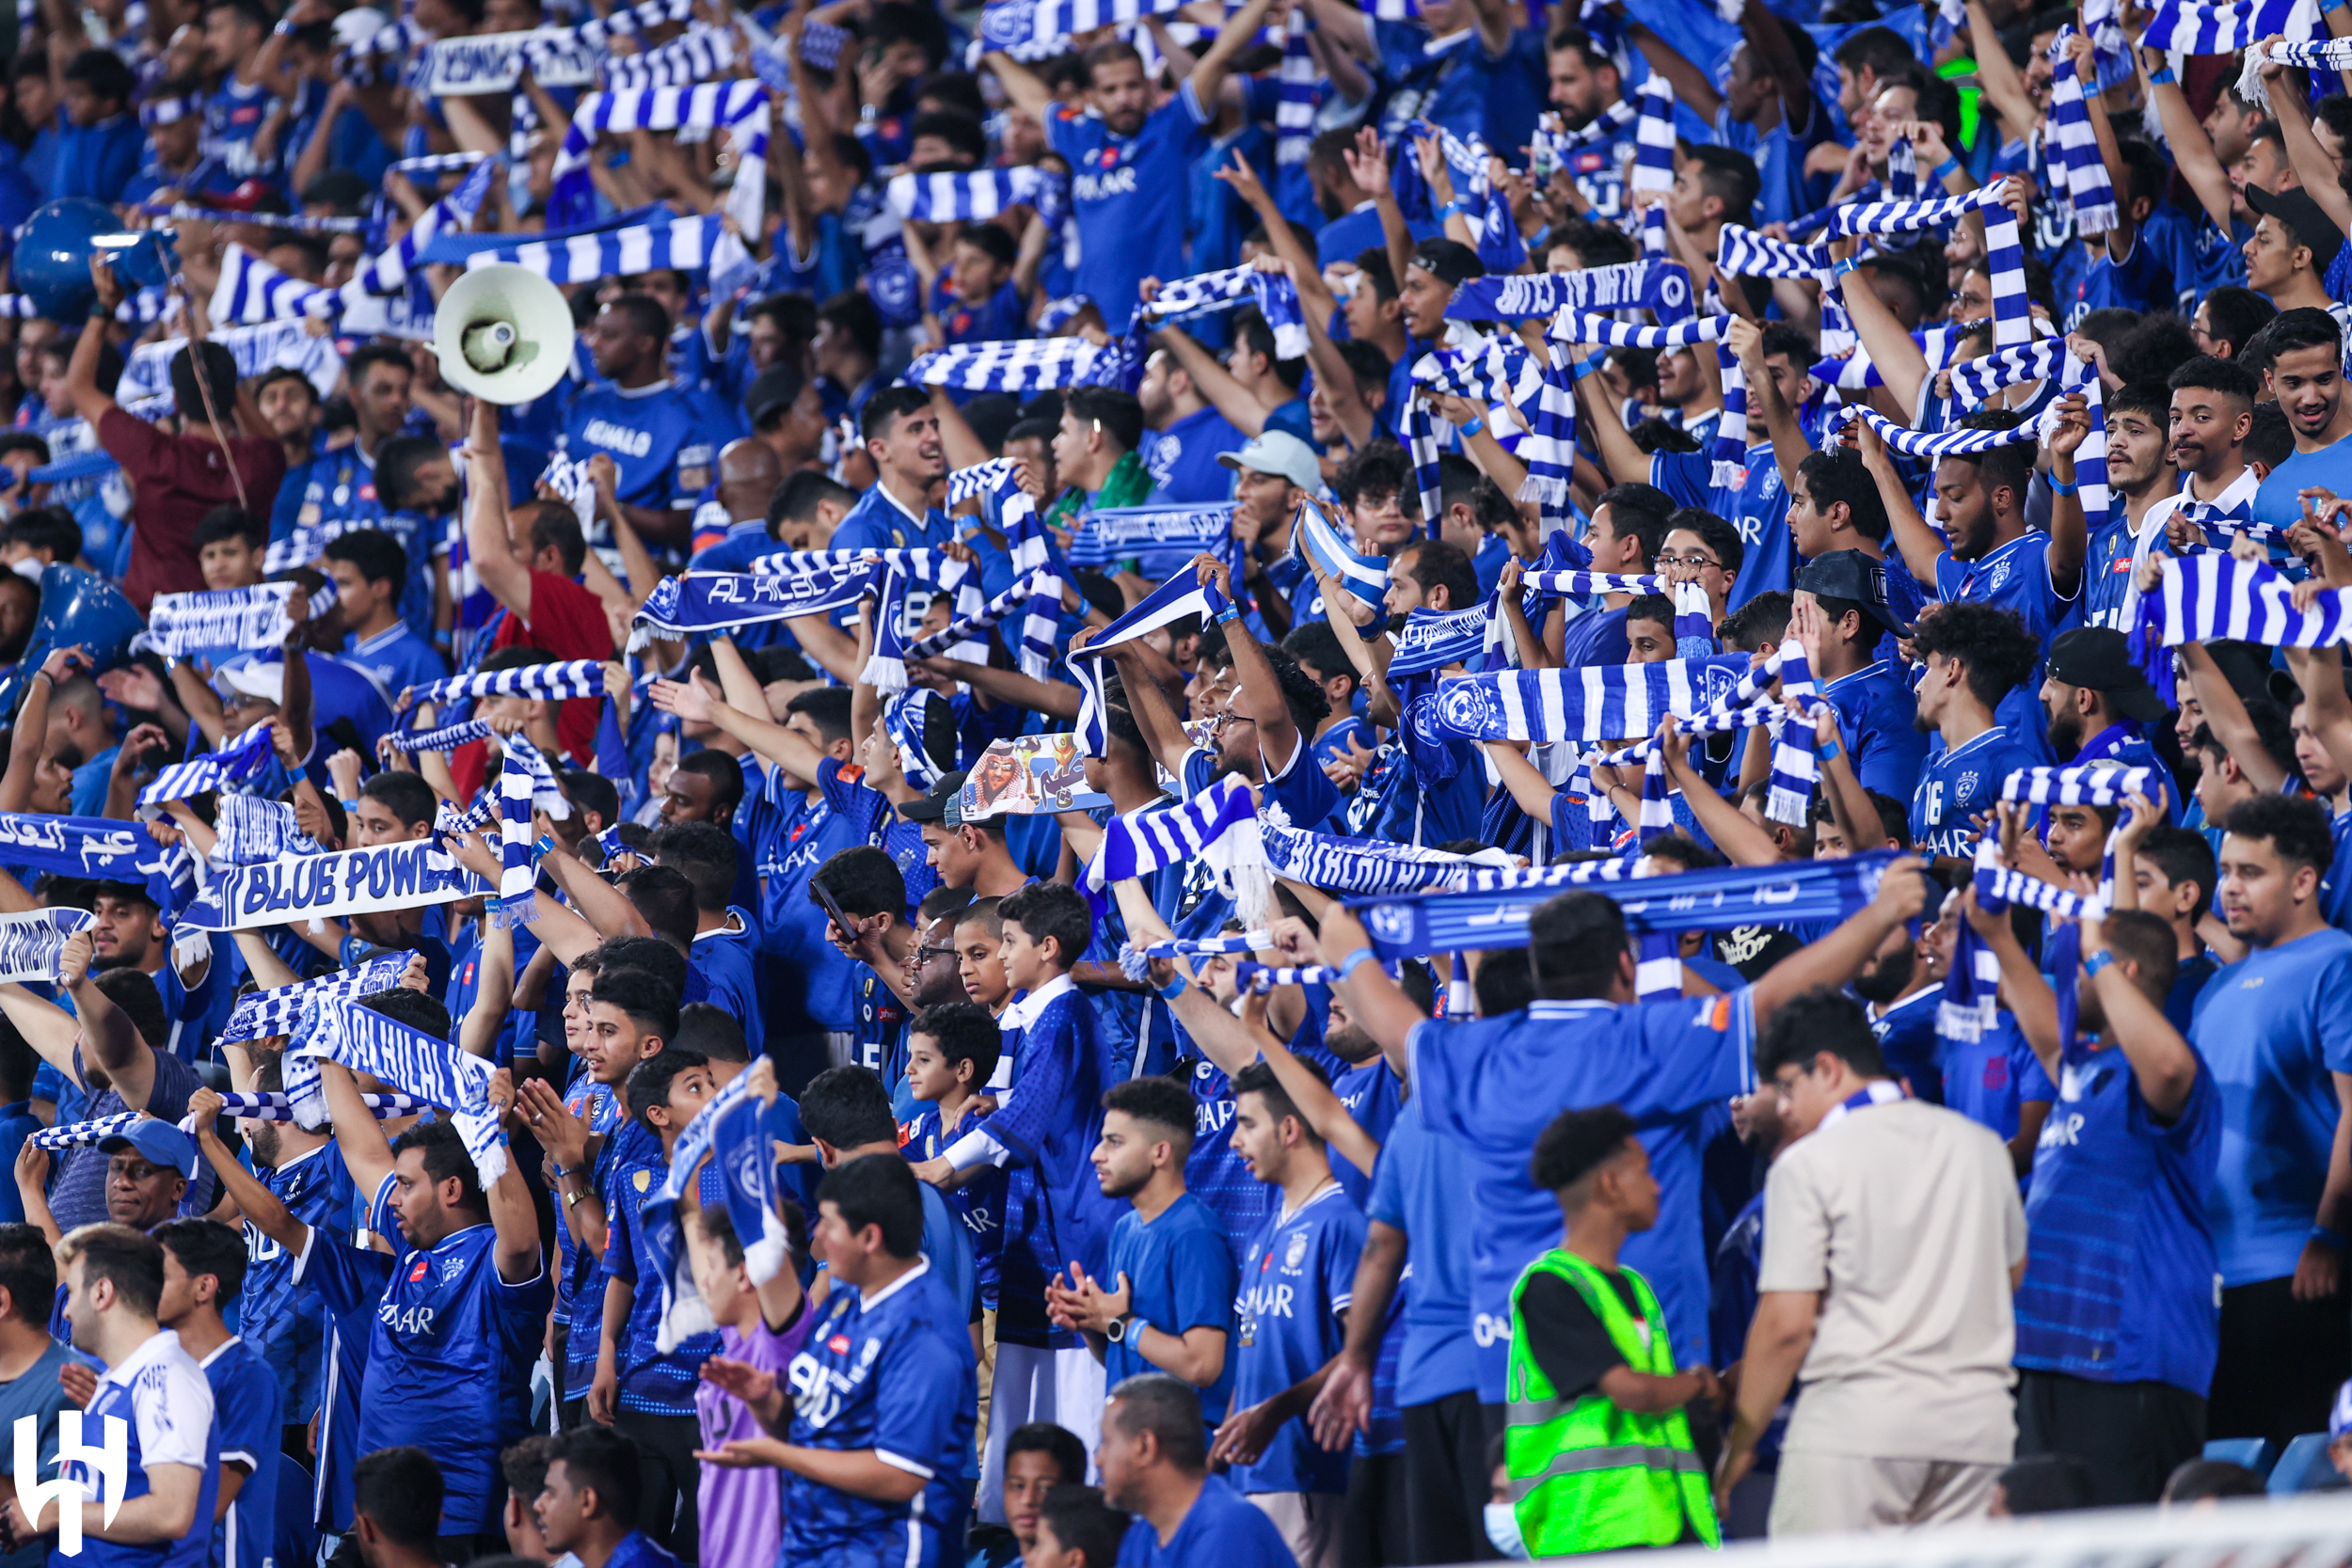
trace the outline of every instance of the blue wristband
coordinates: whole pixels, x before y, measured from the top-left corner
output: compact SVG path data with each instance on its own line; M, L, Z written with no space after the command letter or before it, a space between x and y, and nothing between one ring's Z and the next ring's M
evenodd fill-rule
M1376 955L1370 946L1357 948L1343 958L1338 966L1338 977L1343 981L1350 977L1356 969L1366 963L1376 961Z
M2061 482L2053 475L2048 477L2048 483L2055 495L2071 497L2078 494L2079 486L2077 483Z
M1457 429L1461 438L1466 441L1483 433L1486 427L1483 420L1475 419Z
M2343 8L2348 0L2320 0L2319 11L2322 16L2331 14L2335 11Z
M1215 619L1218 624L1226 624L1239 620L1242 613L1234 602L1228 601L1225 607L1216 614Z
M1572 383L1600 371L1606 363L1606 351L1597 351L1576 365L1572 371Z
M2308 1240L2320 1242L2333 1249L2340 1252L2346 1249L2346 1240L2343 1232L2315 1224L2311 1228Z
M1440 222L1445 217L1454 215L1468 215L1470 210L1470 205L1459 198L1443 205L1439 211Z
M1960 171L1961 166L1956 156L1948 157L1931 172L1930 179L1939 182ZM2346 0L2338 0L2339 5Z
M1834 740L1821 743L1819 752L1820 758L1824 761L1833 760L1840 754L1839 744Z
M2175 72L2168 66L2158 68L2147 73L2150 86L2171 85L2176 82Z
M1180 974L1165 988L1157 990L1156 993L1162 1000L1172 1002L1184 993L1188 988L1188 982Z
M1848 258L1834 263L1832 270L1832 281L1836 282L1854 271L1860 263L1858 258Z
M2082 973L2087 977L2094 977L2115 960L2111 950L2103 949L2086 957L2083 962Z

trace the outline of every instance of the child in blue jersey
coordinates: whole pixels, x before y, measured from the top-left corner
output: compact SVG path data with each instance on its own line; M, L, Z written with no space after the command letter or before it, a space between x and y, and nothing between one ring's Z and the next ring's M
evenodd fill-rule
M42 1497L29 1503L13 1492L0 1507L0 1548L15 1549L39 1533L56 1530L61 1507L77 1509L81 1551L58 1554L111 1568L199 1568L209 1561L219 1470L218 1437L212 1386L175 1334L159 1326L157 1315L164 1287L164 1250L159 1242L123 1226L99 1223L75 1229L56 1247L69 1293L66 1307L75 1345L104 1365L83 1406L93 1450L110 1418L126 1435L119 1488L85 1460L64 1462L60 1477L79 1482L85 1501Z
M217 1521L214 1527L215 1560L225 1568L263 1568L271 1562L277 1528L276 1495L282 1420L278 1377L242 1337L229 1332L222 1310L238 1300L246 1271L246 1245L234 1228L216 1221L185 1217L169 1221L149 1232L164 1247L164 1287L158 1307L158 1323L179 1335L183 1347L203 1370L214 1396L219 1467Z
M908 1032L907 1080L914 1101L930 1106L916 1115L902 1143L908 1160L918 1163L939 1157L966 1132L979 1110L974 1103L995 1074L1003 1040L993 1015L976 1002L951 1002L925 1009L911 1022ZM1005 1217L1005 1174L993 1165L983 1165L946 1195L948 1206L964 1226L974 1259L977 1291L983 1307L996 1307Z
M1322 689L1329 711L1314 731L1311 757L1320 769L1337 762L1360 767L1377 748L1378 735L1355 710L1360 682L1335 632L1326 621L1316 620L1295 628L1282 641L1282 647L1297 663L1302 672Z
M739 879L739 846L727 830L707 822L682 821L660 828L650 845L656 863L680 871L693 886L695 932L691 947L691 964L707 981L707 1002L721 1006L741 1022L748 1050L755 1056L764 1053L764 1031L755 980L754 951L756 933L750 912L729 903Z
M1012 340L1027 336L1027 293L1017 280L1018 246L1009 231L994 223L965 224L951 245L949 267L932 279L926 307L935 340L942 345Z
M1215 1455L1233 1462L1232 1484L1275 1518L1295 1555L1304 1561L1332 1561L1350 1458L1317 1444L1305 1418L1298 1386L1309 1383L1342 1350L1356 1269L1365 1237L1364 1216L1332 1176L1326 1148L1267 1064L1256 1062L1235 1076L1235 1144L1257 1179L1280 1191L1280 1202L1252 1237L1244 1259L1235 1308L1234 1413L1219 1430Z
M2083 925L2077 1041L2062 1038L2052 986L2017 941L2006 916L1989 916L1971 900L1969 920L2000 958L2004 982L2041 1065L2062 1086L2039 1139L2027 1208L2027 1263L2017 1303L2019 1455L2068 1452L2089 1465L2097 1503L2115 1507L2154 1500L2174 1466L2198 1455L2217 1342L2214 1245L2205 1210L2219 1156L2221 1104L2212 1073L2161 1011L2175 974L2173 930L2159 914L2125 909Z
M1209 1208L1184 1190L1184 1164L1194 1132L1192 1096L1170 1079L1144 1076L1115 1085L1106 1094L1102 1137L1091 1157L1104 1195L1131 1204L1113 1227L1105 1273L1097 1279L1073 1264L1069 1280L1048 1285L1048 1309L1056 1323L1081 1331L1113 1386L1142 1373L1164 1370L1200 1390L1203 1423L1216 1426L1231 1404L1232 1367L1229 1348L1237 1272L1222 1228Z
M1911 833L1920 852L1938 860L1968 861L1979 831L1976 818L1994 804L2010 771L2035 764L2022 738L1995 721L1994 708L2026 684L2040 660L2040 644L2015 613L1983 602L1942 604L1919 621L1913 642L1926 668L1915 691L1916 723L1940 736L1944 750L1930 757L1912 796Z
M699 1456L707 1463L784 1469L782 1568L942 1568L960 1560L965 1505L964 1465L977 1412L975 1359L964 1314L920 1252L924 1207L911 1168L896 1155L868 1155L848 1161L824 1179L810 1244L835 1282L788 1372L789 1426L781 1436L738 1439Z

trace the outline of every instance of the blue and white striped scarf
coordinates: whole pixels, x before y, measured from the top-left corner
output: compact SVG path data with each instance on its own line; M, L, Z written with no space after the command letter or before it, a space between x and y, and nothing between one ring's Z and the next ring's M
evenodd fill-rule
M1623 97L1601 110L1580 127L1568 129L1556 112L1547 112L1540 117L1531 151L1538 151L1550 158L1556 166L1565 164L1570 152L1619 139L1636 126L1642 106L1634 98Z
M1722 405L1711 452L1710 488L1737 492L1745 482L1748 441L1747 391L1743 366L1725 341L1716 342Z
M308 856L324 852L324 847L298 828L296 810L292 803L234 793L223 793L217 799L215 821L215 843L208 863L220 868L264 863L290 855Z
M134 645L167 657L184 657L201 651L230 648L255 650L280 646L293 629L285 610L297 585L291 583L267 583L245 588L157 594L151 604L146 630ZM310 612L314 619L333 608L336 601L331 586L310 597Z
M2140 40L2141 47L2193 55L2235 54L2248 48L2265 37L2290 32L2289 19L2298 7L2296 0L2158 0Z
M2049 805L2121 806L2133 793L2153 797L2158 791L2157 769L2149 767L2126 768L2111 763L2061 767L2035 767L2012 770L2003 781L2001 798L2004 801Z
M734 32L697 24L684 35L654 48L632 55L609 57L601 66L607 90L641 90L664 87L676 88L713 78L737 63Z
M339 1005L315 994L305 999L284 1058L285 1088L294 1107L299 1124L317 1131L328 1121L316 1060L326 1058L448 1111L470 1155L481 1185L486 1190L504 1175L509 1164L504 1135L486 1095L495 1070L493 1063L368 1007Z
M301 317L330 320L368 297L396 294L405 291L417 255L440 233L469 229L501 164L485 159L449 195L437 201L396 243L364 260L351 280L332 290L296 280L236 243L226 247L209 310L215 325L260 323Z
M534 783L528 763L509 736L498 782L501 870L496 919L502 926L518 921L529 923L536 913L535 887L537 877L532 823Z
M1833 233L1838 237L1910 232L1948 225L1971 211L1998 207L1999 182L1958 196L1922 200L1891 200L1843 206L1835 210L1831 222Z
M1733 316L1702 316L1670 325L1637 325L1585 312L1566 310L1561 312L1548 334L1552 341L1573 344L1595 343L1613 348L1633 347L1653 350L1688 346L1697 342L1721 342Z
M635 654L657 640L675 641L746 626L832 613L848 609L873 591L877 568L861 564L781 574L690 572L661 578L632 618L628 651Z
M1249 784L1229 774L1181 805L1115 816L1105 825L1104 842L1087 867L1080 888L1098 908L1104 905L1104 890L1113 883L1147 876L1162 868L1198 861L1213 873L1219 892L1233 898L1246 927L1263 926L1273 906L1272 885Z
M1019 464L1016 458L996 458L952 470L947 479L946 506L951 510L958 505L976 497L1001 491L1011 483Z
M1120 562L1133 561L1139 575L1152 579L1165 578L1202 553L1229 555L1234 552L1231 502L1214 506L1101 508L1082 518L1067 553L1073 567L1101 569Z
M1548 342L1528 436L1520 444L1518 454L1526 467L1526 476L1515 499L1534 502L1538 507L1540 523L1547 537L1565 537L1569 527L1577 442L1573 365L1568 345Z
M1445 311L1446 320L1505 321L1552 317L1565 309L1595 312L1648 308L1669 320L1688 312L1691 304L1688 273L1679 263L1638 261L1569 273L1512 274L1471 278L1457 285Z
M1385 557L1359 552L1352 537L1314 497L1303 500L1294 524L1290 555L1304 565L1319 565L1325 574L1338 580L1352 596L1367 604L1379 605L1385 596L1390 566Z
M1827 244L1802 245L1767 236L1737 225L1725 224L1721 232L1716 261L1718 271L1734 275L1776 278L1818 279L1833 266Z
M1041 60L1063 53L1069 40L1078 35L1136 24L1148 15L1165 15L1180 8L1184 0L993 0L982 11L974 51L1002 51L1017 60Z
M1084 755L1102 756L1108 744L1104 706L1104 679L1098 657L1113 648L1191 615L1206 624L1231 608L1223 594L1212 585L1199 581L1197 571L1188 565L1175 573L1141 601L1102 629L1082 648L1064 659L1081 691L1081 706L1074 727Z
M1233 934L1193 939L1172 938L1147 944L1140 952L1145 958L1207 956L1229 956L1272 949L1274 941L1271 931L1261 929Z
M1406 625L1394 639L1395 647L1387 673L1391 680L1433 673L1450 665L1478 660L1486 646L1489 612L1483 605L1447 613L1419 608L1408 613Z
M2262 71L2265 65L2273 62L2313 71L2340 71L2352 68L2352 38L2339 40L2330 38L2304 42L2280 41L2266 51L2258 44L2246 50L2236 89L2240 97L2267 115L2274 113Z
M0 983L54 982L57 977L57 965L64 944L74 935L92 927L96 917L86 911L69 908L44 908L0 916Z
M2037 441L2042 438L2042 425L2032 420L2008 430L1957 429L1940 433L1922 433L1899 426L1873 410L1858 404L1849 404L1841 411L1849 418L1862 418L1895 450L1911 456L1936 460L1952 455L1974 455L2007 445Z
M883 191L889 208L903 219L920 222L976 222L991 220L1017 206L1030 206L1055 229L1069 214L1069 176L1039 166L1021 166L1016 167L928 174L902 173L889 181Z
M901 773L912 786L927 792L938 783L942 772L930 754L927 734L932 693L927 689L911 689L884 700L882 713L885 731L898 751Z
M639 4L615 10L608 16L594 17L572 29L583 41L596 46L608 46L613 38L635 36L669 23L691 21L693 0L640 0Z
M1308 351L1308 335L1294 282L1281 275L1248 265L1174 279L1163 283L1153 299L1140 308L1139 321L1163 322L1197 312L1221 310L1252 299L1275 333L1277 358L1302 358Z
M1665 580L1661 576L1603 573L1585 570L1538 570L1523 572L1521 584L1530 591L1576 598L1588 598L1606 594L1661 594L1666 592Z
M1491 673L1452 679L1438 686L1433 725L1438 734L1467 739L1571 740L1587 744L1652 735L1665 717L1697 715L1735 688L1751 666L1743 654L1710 658L1623 665Z
M238 999L219 1037L219 1044L236 1043L292 1034L306 1001L315 997L332 1003L372 995L396 987L416 953L405 951L369 958L354 967L287 986L250 992Z
M469 719L421 732L394 732L386 737L396 750L411 754L421 752L453 752L467 744L486 739L494 733L485 720Z
M1952 383L1956 395L1968 404L1980 404L2001 387L2019 383L2055 381L2061 391L2084 396L2090 431L2073 457L2079 500L2089 531L2094 535L2110 520L2113 498L2107 472L2107 435L2105 421L2103 384L2093 365L2072 355L2065 338L2053 337L1980 356L1953 369Z
M2139 594L2136 625L2132 627L2134 656L2166 703L2174 701L2173 661L2167 650L2186 642L2240 640L2270 647L2328 648L2352 640L2352 590L2318 590L2308 611L2295 608L2293 583L2265 562L2245 562L2218 551L2161 559L2162 584L2156 593Z
M2050 116L2054 125L2053 140L2068 191L2077 231L2086 236L2103 234L2117 227L2119 215L2117 198L2100 151L2074 60L2064 51L2067 40L2074 35L2073 26L2061 27L2051 47L2052 80Z
M771 129L770 90L757 79L739 79L688 87L604 92L582 95L557 155L548 214L549 222L567 227L593 220L596 198L589 173L590 154L596 136L639 131L727 131L740 168L758 168L764 164ZM757 236L765 231L765 180L734 181L723 200L723 210L736 220L735 230L714 241L711 264L714 275L729 275L750 259L739 235ZM647 0L647 4L670 4L673 0Z
M214 752L162 768L156 780L140 792L137 803L145 816L152 816L164 802L189 800L264 771L273 756L271 721L263 720Z
M493 265L520 265L560 285L670 270L696 271L714 265L720 245L729 240L720 214L675 217L670 220L479 251L466 259L469 271Z
M1310 42L1311 20L1305 8L1293 8L1285 27L1282 57L1277 72L1278 97L1276 115L1276 162L1278 168L1299 168L1306 165L1315 130L1321 77Z
M1629 189L1636 197L1654 192L1662 196L1672 188L1676 145L1675 118L1676 101L1673 87L1662 73L1653 71L1642 86L1635 129L1636 160Z
M520 768L531 781L532 803L556 820L568 820L570 806L546 757L532 741L518 732L499 737L502 755Z
M281 1091L228 1092L220 1095L219 1117L293 1124L298 1119L292 1096ZM415 1096L392 1093L362 1093L360 1101L375 1119L380 1121L415 1116L431 1107ZM177 1125L193 1138L198 1132L195 1116L184 1116Z
M1101 348L1080 337L957 343L918 356L899 378L908 385L946 387L965 391L1024 393L1085 386L1124 386L1141 367L1124 341Z
M134 1111L36 1131L27 1141L35 1148L52 1151L90 1146L127 1132L142 1119L148 1119L145 1113Z
M696 1287L677 1212L689 1184L707 1180L698 1175L706 1158L723 1193L723 1207L740 1242L747 1275L755 1286L772 1279L792 1261L775 1184L775 1170L763 1104L750 1090L749 1073L739 1073L683 1128L661 1183L641 1212L650 1273L661 1295L655 1347L665 1355L696 1334L712 1332L718 1326Z
M573 660L548 663L494 672L472 672L435 681L405 692L396 706L405 716L429 705L438 708L454 700L513 695L532 700L598 699L604 695L604 665L597 660Z
M921 548L896 553L905 558L888 564L880 583L873 650L860 678L879 692L888 694L907 689L906 647L902 612L912 588L918 584L929 588L934 596L953 595L955 619L961 620L979 614L986 605L977 572L969 562L949 558L943 552Z

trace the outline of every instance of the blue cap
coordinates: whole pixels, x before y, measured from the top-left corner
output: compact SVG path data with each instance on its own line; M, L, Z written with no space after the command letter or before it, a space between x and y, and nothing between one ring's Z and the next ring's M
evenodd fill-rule
M128 1131L101 1140L97 1148L109 1154L127 1148L136 1152L154 1164L177 1170L185 1179L194 1179L198 1152L194 1139L171 1122L151 1117L135 1122Z

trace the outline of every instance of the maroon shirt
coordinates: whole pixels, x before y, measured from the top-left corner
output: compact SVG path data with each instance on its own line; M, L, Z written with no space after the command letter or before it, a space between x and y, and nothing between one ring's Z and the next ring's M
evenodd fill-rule
M210 436L174 436L115 406L102 415L96 430L101 446L118 461L133 486L133 547L124 583L125 594L144 615L156 594L199 591L205 587L193 534L201 518L220 504L240 502L221 444ZM245 505L266 521L287 469L283 448L277 440L236 437L230 444L245 490Z

